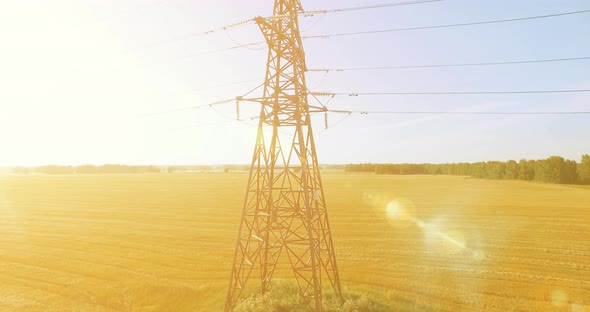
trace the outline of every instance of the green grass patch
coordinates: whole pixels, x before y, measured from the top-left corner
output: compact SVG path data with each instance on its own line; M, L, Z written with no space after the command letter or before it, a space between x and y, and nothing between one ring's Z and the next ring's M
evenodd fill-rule
M263 294L255 294L242 300L235 309L235 312L265 312L269 311L280 312L307 312L311 310L306 303L305 298L299 294L299 290L296 283L292 281L278 279L273 281L267 292ZM348 291L345 292L342 299L335 295L334 291L330 289L323 290L323 301L322 303L323 311L330 312L340 312L389 311L386 306L378 303L363 295Z

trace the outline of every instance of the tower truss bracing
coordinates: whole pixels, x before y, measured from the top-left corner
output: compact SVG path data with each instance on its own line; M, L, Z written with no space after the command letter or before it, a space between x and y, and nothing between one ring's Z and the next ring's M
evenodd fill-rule
M280 258L286 256L296 280L300 294L312 310L320 311L322 306L322 289L332 288L337 296L341 298L341 289L325 199L309 113L325 111L323 107L308 106L308 92L305 79L306 66L304 52L299 31L298 16L303 11L299 0L275 0L273 16L269 18L260 18L255 19L268 45L268 55L263 95L255 99L239 99L259 102L261 106L258 130L246 192L226 303L225 311L232 311L243 293L249 280L259 279L262 293L267 291Z

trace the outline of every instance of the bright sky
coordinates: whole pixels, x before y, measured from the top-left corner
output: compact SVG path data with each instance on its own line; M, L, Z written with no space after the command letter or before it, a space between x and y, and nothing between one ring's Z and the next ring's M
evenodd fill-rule
M206 54L202 53L264 39L254 25L180 41L166 41L272 12L272 0L231 1L227 0L130 0L122 1L82 0L21 0L0 2L0 166L55 164L115 163L138 164L196 164L249 163L255 139L255 126L233 121L235 107L230 104L216 112L209 109L173 111L183 107L200 105L241 95L263 82L267 49L240 49ZM447 162L541 158L557 154L573 160L590 151L590 115L560 116L408 116L402 115L354 115L324 132L323 116L318 116L314 130L321 163L392 162ZM304 40L308 68L384 66L505 61L590 56L590 13L509 23ZM590 89L590 59L581 61L476 67L436 68L306 74L310 90L333 92L460 91ZM492 1L448 0L440 2L333 14L300 19L304 35L435 25L524 17L590 9L588 0L498 0ZM590 93L565 94L423 95L335 98L328 106L333 109L373 110L502 111L590 111ZM338 8L389 2L384 0L301 1L306 10ZM344 115L329 115L329 124L336 124Z

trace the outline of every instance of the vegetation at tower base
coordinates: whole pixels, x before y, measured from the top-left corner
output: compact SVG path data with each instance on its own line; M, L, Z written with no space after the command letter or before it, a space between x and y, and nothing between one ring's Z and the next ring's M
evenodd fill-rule
M303 297L298 294L298 288L296 283L285 280L278 279L271 282L271 288L264 294L258 293L246 298L239 303L234 310L234 312L308 312L309 308L304 301ZM373 301L365 296L354 293L343 293L343 304L340 300L330 289L326 288L323 292L323 302L322 309L326 312L370 312L368 311L383 312L392 310L386 306Z
M518 162L511 160L505 162L495 161L468 163L424 164L350 164L345 166L345 172L372 172L379 174L411 175L420 174L447 175L458 175L471 176L476 178L502 180L517 180L535 181L556 184L590 184L590 155L583 155L580 164L572 160L567 160L559 156L552 156L546 159L536 160L527 160L523 159Z

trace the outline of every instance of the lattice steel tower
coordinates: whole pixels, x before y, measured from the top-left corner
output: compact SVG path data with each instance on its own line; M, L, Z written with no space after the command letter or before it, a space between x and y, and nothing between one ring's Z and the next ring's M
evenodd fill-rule
M303 11L299 0L275 0L273 17L255 19L263 34L268 45L268 56L263 96L255 99L237 99L259 102L261 106L259 127L250 172L230 280L225 310L230 312L236 306L249 278L260 278L262 292L267 291L281 254L286 253L301 294L312 310L320 311L322 306L322 285L332 287L337 296L342 298L338 272L312 129L310 113L325 111L323 107L309 106L305 77L306 67L304 53L299 30L298 17ZM282 149L282 142L290 146Z

